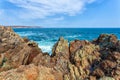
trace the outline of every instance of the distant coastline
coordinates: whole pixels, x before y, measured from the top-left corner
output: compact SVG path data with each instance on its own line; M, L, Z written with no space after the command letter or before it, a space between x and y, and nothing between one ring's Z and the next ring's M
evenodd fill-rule
M42 26L10 26L12 25L8 26L0 25L1 26L7 27L18 28L42 28Z

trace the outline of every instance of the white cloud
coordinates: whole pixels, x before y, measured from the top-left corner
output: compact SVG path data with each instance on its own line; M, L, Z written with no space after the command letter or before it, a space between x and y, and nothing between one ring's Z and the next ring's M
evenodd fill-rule
M7 0L10 2L16 5L17 6L22 8L22 10L25 9L23 10L25 11L21 11L19 15L22 15L19 17L24 18L44 18L48 16L52 16L56 14L60 14L72 16L77 14L81 12L82 12L83 8L84 10L85 5L89 4L94 2L96 0Z

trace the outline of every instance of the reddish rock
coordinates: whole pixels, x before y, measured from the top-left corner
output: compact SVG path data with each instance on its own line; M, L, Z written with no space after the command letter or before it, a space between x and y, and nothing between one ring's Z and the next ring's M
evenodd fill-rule
M87 44L89 44L89 42L84 40L85 41L75 40L71 42L70 43L70 53L72 54L76 52L76 50Z
M0 80L9 80L7 79L12 80L64 80L62 78L62 74L60 72L56 71L53 69L42 66L35 66L31 64L32 65L22 66L18 67L20 68L10 70L5 72L1 72L0 75Z

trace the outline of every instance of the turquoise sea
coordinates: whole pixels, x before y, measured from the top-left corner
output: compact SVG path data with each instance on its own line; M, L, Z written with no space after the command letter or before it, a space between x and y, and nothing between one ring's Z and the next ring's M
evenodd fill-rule
M120 39L120 28L14 28L14 31L20 35L22 37L27 37L29 39L34 41L38 43L39 47L41 48L43 52L47 52L51 53L52 47L56 42L59 38L61 36L62 36L70 42L71 41L76 39L83 40L88 40L90 41L96 39L100 34L105 33L109 34L113 34L117 35L118 39Z

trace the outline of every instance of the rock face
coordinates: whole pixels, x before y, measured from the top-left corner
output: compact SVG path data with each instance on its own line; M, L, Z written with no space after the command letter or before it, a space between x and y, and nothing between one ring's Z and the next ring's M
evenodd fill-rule
M8 28L4 27L0 27L0 71L8 70L14 68L19 67L21 65L25 65L31 63L33 58L41 52L41 51L38 47L37 45L33 46L30 46L33 45L35 44L33 43L30 44L32 45L28 45L31 43L29 42L25 42L24 39L23 39L18 35L9 27Z
M22 38L17 34L9 27L0 27L0 80L49 80L120 80L120 42L114 34L101 34L97 39L90 42L86 40L80 41L82 40L75 40L70 42L70 43L62 37L60 37L60 38L53 47L52 52L52 56L47 53L43 53L40 48L39 49L37 43L29 41L27 38Z
M99 56L100 58L100 53L98 52L99 48L100 47L93 45L95 44L88 43L90 44L87 44L76 50L76 52L74 52L74 56L71 57L73 58L72 61L73 59L72 63L74 64L69 63L68 66L68 67L70 71L71 72L67 73L69 74L64 76L66 77L67 76L68 79L69 80L78 80L83 79L81 80L86 79L88 78L86 77L90 77L87 75L89 75L91 71L92 65L99 61L100 60Z

